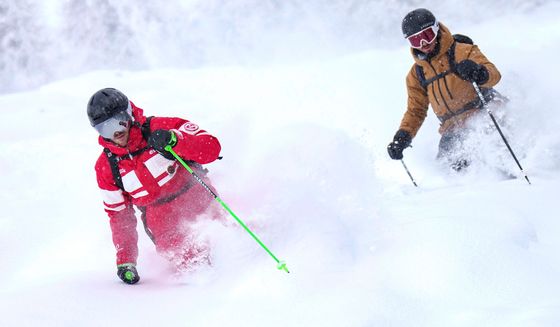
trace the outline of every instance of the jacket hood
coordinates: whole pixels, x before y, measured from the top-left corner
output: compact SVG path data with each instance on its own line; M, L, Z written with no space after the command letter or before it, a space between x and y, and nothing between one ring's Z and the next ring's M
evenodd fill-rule
M130 152L133 152L142 148L146 146L147 143L144 139L142 135L140 126L147 120L143 113L143 109L140 108L134 105L134 104L131 100L130 102L132 110L133 121L129 131L129 138L126 147L122 147L114 143L108 139L99 136L98 142L102 147L107 148L113 153L117 155L124 155Z
M430 58L431 59L436 59L443 55L444 56L454 42L453 36L449 30L445 25L440 22L439 25L439 34L437 38L438 45L436 46L435 51L438 51L434 54L425 54L418 50L411 48L411 52L416 63L420 65L420 62Z

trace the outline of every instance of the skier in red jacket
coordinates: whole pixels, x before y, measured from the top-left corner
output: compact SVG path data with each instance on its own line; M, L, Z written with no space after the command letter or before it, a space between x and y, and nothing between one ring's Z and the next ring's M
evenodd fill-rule
M212 196L201 186L187 170L183 168L165 148L168 145L191 166L204 181L210 185L205 169L200 165L212 162L218 158L221 148L219 140L188 120L179 118L157 117L144 117L142 109L138 108L121 92L112 88L105 88L93 94L88 103L87 112L91 124L99 133L99 144L104 148L95 165L98 185L101 191L105 210L109 216L113 240L116 250L117 276L126 284L135 284L140 280L136 267L138 253L136 228L137 222L133 205L138 208L146 231L154 243L157 251L176 265L178 269L189 267L195 261L206 258L208 249L204 246L192 241L193 236L189 229L189 223L194 222L198 215L207 212L213 200Z

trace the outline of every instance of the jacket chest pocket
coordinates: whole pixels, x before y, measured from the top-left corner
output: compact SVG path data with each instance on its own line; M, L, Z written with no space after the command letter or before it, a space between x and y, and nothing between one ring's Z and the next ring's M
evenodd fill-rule
M159 154L156 154L144 162L144 166L145 166L147 170L157 182L161 186L166 183L175 175L177 168L177 161L167 159Z

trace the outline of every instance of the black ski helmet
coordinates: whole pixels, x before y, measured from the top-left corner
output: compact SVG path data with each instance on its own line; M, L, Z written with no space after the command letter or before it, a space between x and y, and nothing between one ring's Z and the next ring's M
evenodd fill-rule
M407 14L404 18L402 22L402 31L405 38L417 33L428 27L433 25L436 23L436 19L434 15L428 10L423 8L419 8L412 11Z
M116 89L112 88L105 88L98 91L92 95L88 102L87 111L88 116L91 126L97 125L109 119L119 112L126 111L129 105L129 100L123 93Z

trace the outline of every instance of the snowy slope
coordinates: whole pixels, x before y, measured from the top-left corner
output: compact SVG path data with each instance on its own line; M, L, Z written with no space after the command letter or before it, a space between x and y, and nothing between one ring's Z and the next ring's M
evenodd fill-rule
M507 108L496 112L533 185L529 186L523 179L504 180L487 166L477 166L468 174L458 176L445 171L434 160L438 138L436 119L431 114L404 159L421 187L415 189L399 163L388 159L385 148L399 124L406 101L404 77L412 62L407 48L365 51L330 59L284 65L208 67L187 70L99 71L52 83L35 90L0 96L0 108L4 123L0 133L1 204L0 223L0 309L2 326L371 326L557 326L560 321L559 275L560 227L556 202L560 178L560 120L556 108L556 76L560 68L555 56L560 50L560 23L557 19L558 5L553 3L534 13L509 15L455 31L470 34L505 76L498 89L512 99ZM149 114L185 117L196 122L222 140L224 160L209 165L210 175L225 202L252 227L277 256L287 261L291 274L276 271L274 263L232 219L227 227L213 222L199 227L214 245L214 266L182 276L170 276L167 263L160 258L139 226L141 282L131 288L117 280L111 235L96 186L93 165L101 149L85 116L85 103L92 93L105 86L118 87ZM515 174L519 171L494 132L480 137L483 159Z

